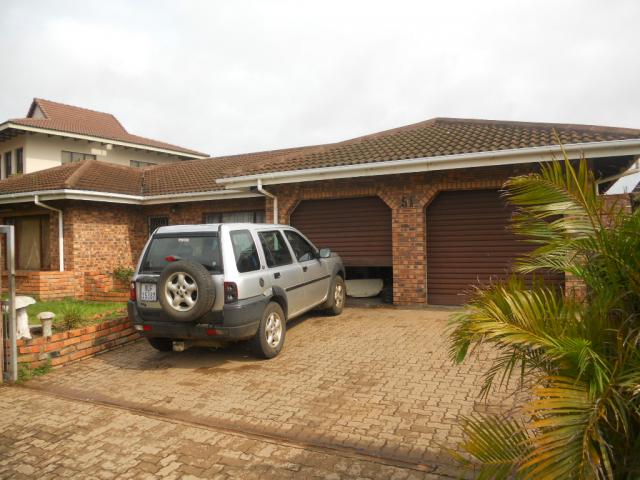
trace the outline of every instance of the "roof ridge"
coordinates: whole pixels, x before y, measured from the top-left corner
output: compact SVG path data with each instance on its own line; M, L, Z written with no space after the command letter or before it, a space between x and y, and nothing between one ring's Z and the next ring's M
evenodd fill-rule
M64 188L71 188L75 186L78 182L84 171L88 169L91 162L97 162L97 160L83 160L78 163L79 165L75 170L63 183Z
M50 117L43 105L40 103L41 99L34 97L32 104L27 114L28 118L34 118L30 116L33 114L34 106L34 105L38 107L46 119L50 119Z
M34 97L34 101L38 102L38 105L42 107L40 102L46 102L72 108L89 112L112 116L112 117L117 118L111 113L87 108L56 101L49 100L44 98Z
M217 156L209 157L212 159L225 159L237 157L255 156L260 155L286 153L284 152L294 153L293 150L305 150L323 146L326 144L319 144L317 145L309 145L297 147L289 147L277 149L269 150L262 150L258 151Z
M597 132L639 133L640 129L624 127L612 127L600 125L586 124L563 123L545 122L520 121L514 120L497 120L469 118L447 117L437 117L433 119L435 124L456 124L465 123L491 125L499 125L523 127L542 127L551 128L574 129L579 129Z

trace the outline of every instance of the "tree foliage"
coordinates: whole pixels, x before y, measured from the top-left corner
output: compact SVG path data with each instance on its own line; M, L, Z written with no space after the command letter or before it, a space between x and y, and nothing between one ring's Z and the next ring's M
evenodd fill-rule
M517 278L477 290L464 311L452 320L450 354L458 362L464 361L472 347L485 343L493 345L498 353L486 374L482 394L486 396L493 386L504 383L517 374L534 385L521 421L493 416L475 416L462 418L466 441L463 446L466 455L457 458L465 464L474 467L478 478L595 479L640 479L640 209L632 213L597 194L593 175L585 160L573 165L565 156L564 160L543 165L539 172L513 178L505 184L505 196L516 208L512 228L535 245L534 251L517 261L516 270L522 274L534 274L544 269L562 272L584 286L584 295L578 295L536 282L530 288ZM519 388L526 389L526 383L519 382Z

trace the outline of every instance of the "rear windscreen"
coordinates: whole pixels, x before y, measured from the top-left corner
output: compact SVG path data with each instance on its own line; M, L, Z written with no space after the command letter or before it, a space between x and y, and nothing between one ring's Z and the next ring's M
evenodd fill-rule
M221 272L222 268L219 240L217 235L209 235L205 236L170 236L154 237L146 253L141 265L141 272L152 273L158 273L162 271L167 264L174 261L183 260L192 261L201 264L210 271L215 272Z

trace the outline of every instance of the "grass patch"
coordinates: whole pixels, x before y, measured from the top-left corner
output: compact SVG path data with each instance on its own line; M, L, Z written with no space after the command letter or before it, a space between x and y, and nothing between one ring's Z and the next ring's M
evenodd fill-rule
M126 303L122 302L100 302L84 301L72 299L65 299L63 300L47 301L39 302L26 308L30 324L39 324L40 322L37 318L37 314L45 311L53 312L56 316L54 323L54 329L57 331L62 331L103 322L103 321L120 317L126 310Z
M31 369L28 364L24 363L20 363L18 366L18 382L23 382L28 380L32 378L38 377L46 374L51 371L52 367L50 360L46 360L48 361L42 366Z

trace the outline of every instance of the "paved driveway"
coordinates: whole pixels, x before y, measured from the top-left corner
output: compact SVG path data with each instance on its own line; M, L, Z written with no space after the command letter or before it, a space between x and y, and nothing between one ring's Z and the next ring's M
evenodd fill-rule
M142 342L57 370L22 387L0 389L0 477L10 472L31 475L71 468L71 472L144 478L147 473L177 477L189 474L206 478L214 475L272 477L397 478L427 478L430 474L453 475L445 448L455 448L461 439L457 417L479 410L512 408L513 399L505 394L492 398L489 406L477 398L481 374L486 367L488 352L481 352L462 366L453 365L447 355L448 344L443 332L452 310L350 309L340 317L308 316L290 325L283 354L270 361L253 360L243 344L219 351L193 350L181 353L159 353ZM60 460L42 463L49 451L61 456ZM97 463L86 463L92 457Z

